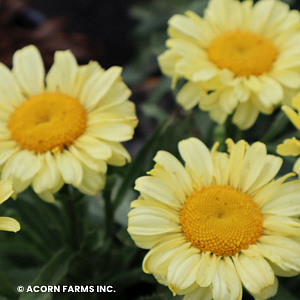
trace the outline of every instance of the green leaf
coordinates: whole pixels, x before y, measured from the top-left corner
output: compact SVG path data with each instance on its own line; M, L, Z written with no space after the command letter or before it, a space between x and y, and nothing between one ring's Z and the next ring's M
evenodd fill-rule
M134 242L129 234L127 230L127 228L121 228L117 234L117 238L125 245L136 248L136 246Z
M285 286L281 285L279 285L279 288L277 293L273 298L272 296L272 300L286 300L284 299L293 300L298 300L299 298L293 295Z
M41 270L39 274L35 280L31 283L30 287L37 286L54 286L58 284L66 275L69 269L69 265L71 261L74 257L76 253L72 253L68 246L58 251L52 258ZM51 293L46 292L40 293L36 293L26 292L27 287L25 287L25 291L21 295L20 300L25 300L29 299L31 300L36 299L40 300L51 299Z
M271 142L273 139L282 133L286 132L286 129L290 121L283 111L279 111L278 115L276 117L272 123L268 130L261 139L262 142L265 143Z
M18 299L18 296L15 290L8 280L4 274L0 271L0 295L1 295L8 298L9 299L13 300L14 299Z

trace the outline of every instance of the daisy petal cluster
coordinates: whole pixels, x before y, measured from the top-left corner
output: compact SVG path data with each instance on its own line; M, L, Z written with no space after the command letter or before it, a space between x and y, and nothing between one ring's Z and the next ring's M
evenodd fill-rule
M294 137L293 138L284 140L285 141L281 144L277 146L277 153L283 156L299 156L300 154L300 141ZM294 126L299 130L300 130L300 93L295 97L293 98L292 103L292 108L286 105L282 106L282 109L286 114ZM293 169L300 177L300 159L298 159L295 164Z
M193 12L188 11L183 15L174 15L169 21L168 33L170 37L166 44L168 49L158 57L159 64L163 73L168 76L173 77L173 87L179 78L183 78L186 82L180 90L177 96L177 102L187 110L197 105L204 111L209 111L210 117L220 124L224 123L228 116L233 114L232 122L243 130L252 126L260 113L269 114L282 103L289 103L291 96L296 94L300 86L300 36L299 32L300 22L300 15L298 11L291 11L288 5L276 0L261 0L253 5L253 1L221 0L211 0L202 18Z
M148 175L137 179L135 189L140 192L140 197L132 203L132 209L129 213L128 231L138 247L150 250L145 257L143 263L144 272L153 274L159 283L167 285L174 294L185 295L184 299L229 299L236 300L242 298L242 286L257 299L266 299L276 294L278 285L277 276L293 276L300 273L300 224L299 220L300 210L300 180L286 180L294 174L289 174L274 180L282 164L282 159L273 155L268 155L264 143L258 142L250 145L242 139L236 143L227 139L228 153L217 152L217 142L210 151L200 139L190 138L180 142L178 148L184 164L171 154L165 151L159 151L153 160L157 163Z
M30 45L16 52L13 57L13 67L11 71L4 65L0 63L0 75L2 79L0 83L0 148L4 154L0 159L1 173L1 179L9 179L13 181L14 188L16 195L30 186L44 200L50 202L54 201L53 193L57 192L65 183L73 185L85 194L94 195L104 187L107 164L121 166L130 160L130 156L121 143L132 138L137 122L134 104L127 100L131 93L120 77L122 69L115 66L105 70L96 62L91 61L89 64L79 67L74 56L70 51L56 51L54 58L54 63L46 75L41 55L35 46Z
M20 230L20 226L19 222L14 219L10 217L0 217L0 230L15 232L19 231ZM0 204L1 204L5 201L13 194L12 181L8 180L4 180L0 181Z

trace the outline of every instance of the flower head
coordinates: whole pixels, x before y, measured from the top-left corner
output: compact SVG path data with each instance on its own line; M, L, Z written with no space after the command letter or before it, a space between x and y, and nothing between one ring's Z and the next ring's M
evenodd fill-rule
M0 230L15 232L19 231L20 229L20 225L15 219L8 217L0 217ZM13 194L12 183L10 180L2 180L4 181L0 181L0 204L1 204L5 201Z
M235 0L211 0L202 18L189 10L185 15L175 15L169 21L169 32L170 39L166 42L168 48L158 59L163 73L173 78L173 86L179 78L183 78L187 81L177 95L177 101L186 109L190 109L199 103L201 109L209 112L212 119L219 123L224 123L228 115L234 113L232 122L242 129L246 129L252 126L258 117L259 112L269 114L284 101L288 101L300 86L300 59L298 54L300 50L299 38L300 14L296 11L290 11L288 5L276 0L260 0L254 6L251 0L242 2Z
M31 45L23 48L15 53L13 59L13 67L11 71L4 65L0 64L0 104L1 108L0 121L0 149L5 153L0 160L2 179L12 179L16 195L31 185L38 195L46 201L54 202L53 194L59 190L64 183L72 184L85 194L94 195L104 187L107 164L121 166L130 160L130 156L120 142L126 141L132 138L137 121L134 104L127 100L131 93L127 86L123 83L120 74L122 69L118 67L112 67L106 71L101 68L97 62L91 62L87 65L79 67L73 54L69 51L56 51L54 58L54 62L46 76L41 56L37 48Z
M132 209L129 213L128 231L135 242L141 248L150 249L143 261L143 270L147 273L153 274L158 281L167 286L176 294L186 294L185 299L230 299L234 300L242 298L242 285L257 299L265 299L276 294L278 285L276 276L292 276L300 273L300 223L298 218L300 214L300 180L286 181L292 174L273 180L282 165L282 158L266 154L266 147L263 143L257 142L250 146L243 139L236 144L228 138L228 154L217 151L217 143L210 152L201 141L195 138L190 138L179 143L179 151L185 165L168 152L159 151L154 159L156 164L148 175L137 179L136 188L140 193L139 199L132 202Z

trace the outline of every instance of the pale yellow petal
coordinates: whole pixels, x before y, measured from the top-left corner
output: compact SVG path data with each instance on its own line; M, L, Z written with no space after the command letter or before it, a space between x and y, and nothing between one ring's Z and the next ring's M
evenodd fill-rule
M294 164L293 171L296 172L300 177L300 159L297 159L296 163Z
M289 7L285 4L278 1L259 1L254 5L253 10L253 19L252 30L259 33L266 34L271 30L273 31L277 29L278 22L278 18L285 20L290 17ZM278 23L282 25L282 22Z
M195 59L196 62L200 60L201 58L203 59L206 55L205 56L205 51L203 50L194 43L191 41L189 41L181 39L168 39L166 43L167 46L175 50L175 52L181 56L185 56L185 58L191 59Z
M201 258L197 269L196 276L196 280L200 287L209 287L212 282L221 257L209 252L202 252L201 254Z
M82 165L85 165L92 170L96 172L106 173L107 169L107 162L103 160L96 159L94 158L90 155L83 149L77 148L76 145L77 145L75 141L75 143L69 147L69 151L74 155L74 157L80 161Z
M300 263L299 259L300 253L300 243L297 242L289 238L281 236L271 236L263 235L259 240L259 242L263 248L280 257L280 262L275 262L279 267L284 268L288 268L294 271L300 272Z
M221 108L219 107L215 109L214 108L209 111L209 114L210 118L219 124L224 124L228 116L228 113ZM201 101L200 103L200 108L201 106Z
M289 237L290 236L295 236L300 237L300 220L292 218L285 216L276 215L272 215L264 218L264 220L263 225L265 234L272 235L281 235Z
M32 186L34 190L37 194L40 194L48 190L56 189L60 182L61 176L60 172L54 157L53 156L50 152L47 152L43 155L39 155L39 159L41 164L41 168L40 169L34 177L33 179Z
M275 278L274 273L267 261L259 254L253 251L249 250L242 250L240 254L233 257L234 262L235 266L245 288L252 294L259 294L273 287L275 282Z
M235 91L231 88L226 88L220 93L219 102L220 105L223 111L224 110L227 114L231 114L238 105L238 99L234 92Z
M104 72L104 71L98 63L99 62L94 61L90 61L87 65L83 65L78 67L77 70L77 74L72 91L72 93L73 97L78 98L86 82L96 73L100 72Z
M297 113L291 108L285 105L281 107L283 108L282 109L286 114L290 120L297 129L300 129L300 118L299 113Z
M154 168L150 172L149 170L148 174L156 178L161 180L165 186L167 186L174 194L174 190L177 195L177 198L181 200L180 201L182 205L184 204L186 200L186 196L184 192L180 187L180 185L177 180L175 176L171 173L163 169L160 165L156 164Z
M299 275L299 271L295 271L289 268L283 267L279 267L278 264L277 264L270 262L270 266L271 266L275 274L275 275L285 277L293 277Z
M257 191L255 187L254 191L249 191L250 194L253 194L253 198L255 202L256 203L261 207L266 204L273 200L280 193L282 188L282 184L289 178L295 176L295 174L293 173L289 173L284 176L281 177L276 180L271 181L270 183L257 189ZM268 178L269 180L270 181L270 178Z
M235 95L236 95L240 102L244 102L248 101L251 95L251 93L249 87L247 87L245 83L245 79L237 82L234 87L234 91L233 91Z
M108 122L104 120L102 121L104 122L99 121L99 123L90 126L86 128L86 134L102 139L115 142L123 142L132 139L134 132L133 126L127 125L129 124L119 123Z
M1 102L1 109L5 109L6 115L7 113L11 113L15 110L12 108L16 107L22 103L25 99L24 94L23 96L21 88L18 84L17 81L13 76L11 72L5 65L1 64L0 65L0 72L1 80L0 84Z
M248 192L248 193L253 195L257 190L265 185L275 178L276 175L280 169L283 161L282 158L271 155L267 155L263 164L263 167L259 175L253 183L251 187L249 187Z
M107 161L107 162L109 165L118 166L122 166L131 161L131 159L130 155L124 146L120 143L110 141L106 141L106 144L110 147L112 151L112 155Z
M177 289L178 290L186 289L195 283L196 275L197 265L201 257L200 251L194 247L182 252L173 259L170 264L168 270L167 278L169 287L173 292L178 293Z
M14 75L19 83L22 90L27 96L32 96L44 92L44 81L45 71L43 61L40 53L38 49L33 45L29 45L15 52L13 59L13 67L12 71Z
M277 153L283 156L296 156L300 155L300 141L293 137L294 138L284 140L283 143L278 145L277 148Z
M186 242L186 239L180 234L178 237L172 236L168 239L166 238L163 242L156 246L147 253L143 261L143 272L150 274L160 274L160 276L167 276L169 266L172 260L180 253L190 248L190 244Z
M74 146L75 146L80 149L85 151L87 153L92 157L96 159L106 160L110 158L112 154L111 148L104 142L91 136L86 135L82 135L75 141Z
M251 127L255 122L256 121L259 114L259 110L251 103L251 99L247 101L239 104L233 116L232 122L237 125L240 129L245 130Z
M185 197L183 195L179 195L173 185L167 183L168 182L156 177L148 176L144 176L138 178L135 183L135 189L139 191L143 196L144 199L147 199L148 194L151 197L150 200L153 198L160 202L166 204L171 206L169 207L176 207L180 208L185 201Z
M244 159L240 176L240 180L239 187L245 193L248 189L250 187L260 174L264 165L265 157L266 159L267 153L266 146L262 143L257 142L252 145L251 146L247 151L245 156Z
M0 230L15 232L16 232L20 230L20 226L19 222L12 218L8 217L0 217Z
M9 158L5 164L2 171L2 179L12 179L13 177L22 181L32 180L35 175L41 168L41 163L36 154L31 151L25 150L16 153Z
M83 177L83 173L82 166L78 160L68 151L62 151L55 156L57 163L58 168L59 168L61 175L66 183L71 184L75 186L79 185L82 181Z
M202 36L201 30L202 28L192 20L186 16L180 15L176 14L178 15L174 15L169 21L169 25L175 28L182 33L192 38L197 39Z
M167 171L173 174L177 180L177 183L184 192L186 195L190 195L193 191L191 178L183 166L177 158L169 153L165 151L159 151L154 158L154 161L158 163L160 165Z
M176 53L173 49L168 49L162 54L158 56L158 62L161 69L164 74L171 77L175 75L176 74L175 69L176 71L176 65L177 61L182 57Z
M185 109L188 110L192 108L198 104L203 96L202 92L197 83L189 82L187 82L180 90L178 94L176 99L179 104Z
M98 106L100 107L94 110L89 114L94 115L94 112L97 112L97 116L101 117L101 115L105 116L105 114L113 113L117 116L119 116L115 119L120 119L122 118L126 120L128 120L132 119L136 120L136 113L135 104L127 99L127 96L124 102L123 100L122 102L118 104L114 104L114 101L111 101L111 105L109 106L110 105L102 106L103 102L101 100L101 105ZM114 90L113 88L112 91Z
M85 84L80 94L81 102L85 108L85 109L89 111L96 106L99 102L112 87L117 80L120 76L123 68L114 66L109 69L102 73L102 72L95 73Z
M231 258L225 256L219 261L212 284L212 292L214 300L221 300L225 299L232 300L242 300L242 286L241 282Z
M246 79L248 80L245 80L245 85L247 85L249 89L256 93L260 92L262 89L262 84L258 77L251 75Z
M258 97L262 103L263 103L267 106L278 105L283 98L283 89L281 85L275 80L270 77L266 76L261 76L260 79L262 83L262 90L258 93Z
M201 187L203 181L208 186L211 182L214 170L213 167L213 163L212 158L210 152L203 142L195 138L190 138L179 142L178 146L181 156L185 162L185 166L187 170L193 178L194 181Z
M13 184L11 180L4 180L0 181L0 204L1 204L9 198L13 193L13 188L12 186Z
M171 233L173 235L179 234L177 233L179 232L172 233L168 232L166 233L150 235L136 234L135 233L131 231L130 227L128 227L128 231L131 237L134 241L136 245L140 248L145 249L150 249L155 246L161 241L169 237Z
M204 287L206 288L200 287L198 287L198 288L191 292L186 294L183 299L184 300L193 300L197 299L206 300L210 300L212 299L212 295L211 288L209 287Z
M223 184L228 184L234 187L234 188L238 188L240 179L240 176L243 164L245 153L248 145L247 144L244 140L240 140L239 142L235 144L231 143L231 139L227 139L226 141L227 145L228 143L232 144L229 146L230 150L230 159L225 173L223 176Z
M282 84L290 88L295 89L300 87L300 74L297 72L293 70L286 70L279 72L281 71L275 72L275 71L270 74Z
M273 196L272 201L270 201L261 207L261 212L276 214L286 216L300 216L300 181L295 180L293 181L282 184L280 189L277 194Z
M105 185L105 178L106 180L105 174L101 173L97 173L94 171L87 167L83 164L82 166L83 174L83 178L81 182L77 187L81 192L87 195L91 195L91 196L95 195L103 189Z
M116 112L116 108L117 110L121 104L127 103L128 99L131 95L131 91L122 80L118 80L114 83L113 88L112 88L106 93L96 107L95 110L100 111L109 111Z
M48 190L46 190L40 193L38 193L38 196L43 200L46 202L51 203L55 203L55 199L52 192Z
M48 73L46 77L46 88L48 92L59 92L67 94L75 97L77 92L74 92L74 85L76 78L76 74L78 67L75 56L68 50L66 51L56 51L54 57L54 62Z
M253 298L254 296L256 300L261 300L268 299L276 295L278 290L278 280L275 276L275 279L274 284L270 287L261 291L261 292L257 294L253 293Z
M180 231L179 218L172 212L167 210L160 207L153 208L147 207L138 207L130 211L128 215L129 219L128 231L134 234L138 234L146 236L156 235L160 234L173 232Z
M298 93L294 98L293 96L292 103L293 107L297 110L300 111L300 93Z
M13 182L13 186L14 194L12 194L12 196L15 200L15 196L20 193L27 189L30 184L31 184L32 180L31 178L27 180L21 180L15 177L12 177L11 179Z

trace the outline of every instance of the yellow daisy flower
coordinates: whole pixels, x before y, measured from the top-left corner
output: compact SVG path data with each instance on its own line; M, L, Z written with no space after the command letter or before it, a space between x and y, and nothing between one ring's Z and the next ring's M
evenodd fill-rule
M34 46L30 45L16 52L13 57L13 67L11 71L4 65L0 63L0 148L4 153L0 161L2 179L12 179L15 193L18 194L29 186L44 200L50 202L54 201L53 193L57 192L65 183L73 185L85 194L94 195L104 187L107 164L121 166L130 160L130 156L120 142L126 141L132 138L137 121L134 104L127 100L131 93L120 77L121 67L112 67L104 71L96 61L79 67L74 56L70 51L56 51L54 58L54 62L46 77L42 59L38 49Z
M283 276L293 276L300 273L300 222L298 218L300 214L300 180L284 181L293 174L289 174L276 180L274 178L282 164L282 158L267 154L264 143L257 142L250 146L243 140L235 144L231 139L227 140L229 154L218 152L216 143L211 151L198 139L190 138L179 143L179 152L186 166L168 152L159 151L154 159L156 164L148 175L137 179L135 188L141 193L139 199L132 202L132 209L129 213L128 231L139 248L150 249L143 261L143 272L153 274L160 283L168 286L174 293L184 295L186 300L203 299L215 299L234 300L242 298L242 285L257 299L265 299L276 294L278 284L276 275Z
M15 232L19 231L20 229L20 225L15 219L8 217L0 217L0 230ZM9 198L13 193L12 185L12 181L8 180L3 180L1 181L0 182L0 204L1 204Z
M283 156L299 156L300 154L300 141L293 137L294 138L284 140L283 144L278 145L277 148L277 153ZM285 105L281 107L283 108L282 109L286 114L295 127L299 130L300 130L300 93L298 93L292 100L292 106L296 109L294 110L290 107ZM300 177L300 159L298 159L295 164L293 168L293 171L297 173Z
M300 15L298 11L290 11L288 5L276 0L260 0L254 6L252 1L240 2L236 0L211 0L202 18L189 10L185 15L175 15L170 19L168 32L170 37L166 44L169 49L159 56L158 60L163 73L173 78L173 86L179 77L188 80L177 95L177 101L187 110L198 104L201 109L209 112L212 119L221 124L225 122L227 116L233 113L233 123L243 130L252 126L258 117L259 112L266 114L272 113L275 107L291 98L300 86L300 35L299 31L300 23Z

